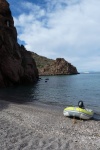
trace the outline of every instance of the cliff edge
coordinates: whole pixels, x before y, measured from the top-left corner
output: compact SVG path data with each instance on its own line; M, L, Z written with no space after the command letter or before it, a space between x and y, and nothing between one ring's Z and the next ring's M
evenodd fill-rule
M9 86L22 84L35 83L38 79L38 70L35 62L31 55L31 52L27 51L24 47L25 46L20 46L17 42L17 32L15 26L14 28L14 23L12 15L9 7L9 3L5 0L0 0L0 87L4 87Z

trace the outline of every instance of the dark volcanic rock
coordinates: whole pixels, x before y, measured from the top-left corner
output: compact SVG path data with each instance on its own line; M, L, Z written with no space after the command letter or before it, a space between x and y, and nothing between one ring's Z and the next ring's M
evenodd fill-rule
M14 28L14 23L9 6L8 2L5 0L0 0L0 87L7 86L15 85L19 84L34 83L38 80L38 72L35 61L34 60L32 57L30 52L25 49L24 46L20 46L17 42L17 32L15 26Z
M75 67L69 63L65 60L63 59L65 58L57 58L56 60L52 61L53 62L47 65L43 68L39 70L39 74L42 75L67 75L78 74L78 72L76 68L77 67Z

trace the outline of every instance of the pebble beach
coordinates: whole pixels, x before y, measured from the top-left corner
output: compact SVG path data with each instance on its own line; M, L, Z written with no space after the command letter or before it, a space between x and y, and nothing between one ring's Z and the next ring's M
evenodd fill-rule
M85 121L83 120L71 118L64 117L63 114L62 110L57 107L45 105L37 104L29 105L31 104L18 104L0 100L0 150L100 150L100 119L93 119Z

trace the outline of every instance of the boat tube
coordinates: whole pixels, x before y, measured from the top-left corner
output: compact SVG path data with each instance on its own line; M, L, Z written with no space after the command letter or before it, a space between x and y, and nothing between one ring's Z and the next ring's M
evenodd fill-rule
M85 108L84 110L84 108L76 107L66 107L63 112L63 115L69 117L77 117L78 118L87 120L93 117L94 112L90 109Z

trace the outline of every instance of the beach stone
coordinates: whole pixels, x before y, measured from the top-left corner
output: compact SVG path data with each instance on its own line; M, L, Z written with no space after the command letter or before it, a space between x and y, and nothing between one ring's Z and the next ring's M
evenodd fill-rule
M50 109L52 108L46 105L45 107L36 104L32 105L27 105L23 104L19 105L19 104L2 101L1 100L0 104L0 106L7 105L5 110L5 107L0 110L0 150L22 150L51 150L49 149L56 150L99 150L100 148L100 120L96 121L97 120L91 120L85 121L79 120L78 119L76 124L73 124L72 119L70 118L65 118L62 113L62 110L56 109Z

